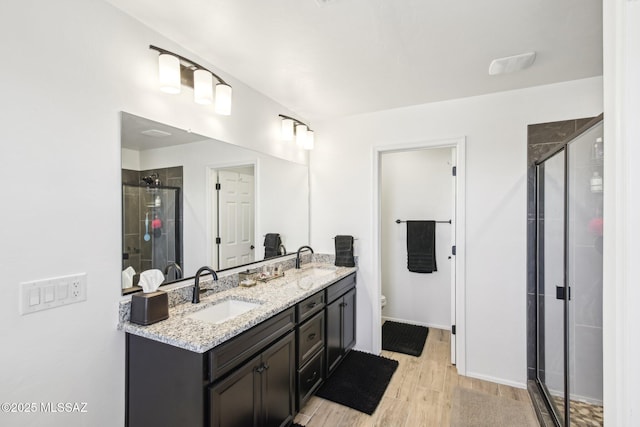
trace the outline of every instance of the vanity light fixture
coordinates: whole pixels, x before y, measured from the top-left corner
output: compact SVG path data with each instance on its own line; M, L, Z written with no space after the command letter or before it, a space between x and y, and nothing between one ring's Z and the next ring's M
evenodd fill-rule
M296 143L299 147L303 148L307 137L308 127L307 125L303 124L297 124L295 128L296 130Z
M313 150L314 146L314 133L312 130L308 130L304 144L304 149L309 150Z
M290 118L283 118L281 123L282 127L282 139L285 141L292 141L294 137L294 120Z
M182 56L150 44L149 48L159 52L159 76L160 90L168 93L175 94L180 93L181 84L190 87L194 89L194 102L201 104L210 104L214 102L213 77L218 81L215 87L215 112L222 115L231 115L232 91L232 87L216 74L202 66Z
M284 141L292 141L295 135L296 144L301 148L308 150L312 150L314 147L314 133L308 126L308 125L294 118L280 114L281 122L281 136Z

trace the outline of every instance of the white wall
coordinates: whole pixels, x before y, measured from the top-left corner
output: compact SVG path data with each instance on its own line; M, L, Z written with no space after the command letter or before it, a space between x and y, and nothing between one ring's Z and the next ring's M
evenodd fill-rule
M217 139L263 151L290 160L305 162L305 152L287 148L278 141L279 113L293 114L207 63L234 87L233 114L229 117L216 116L210 108L194 104L189 89L177 96L165 95L156 89L157 54L147 48L151 43L204 62L105 3L95 0L7 0L0 2L0 33L3 55L0 78L4 83L0 100L2 139L0 146L0 177L5 184L0 221L0 271L0 335L2 342L0 373L0 402L88 402L87 414L0 414L0 425L41 426L123 426L124 414L124 334L116 330L118 303L120 299L120 135L119 112L123 110ZM20 317L18 283L80 272L88 273L88 301Z
M640 72L640 2L623 0L606 0L603 4L604 26L604 92L605 96L604 121L605 142L604 189L604 281L603 285L604 397L605 425L628 427L640 425L640 411L637 406L640 393L640 342L637 338L637 326L640 322L640 312L637 308L637 303L640 299L640 273L638 261L640 257L640 226L637 220L640 216L640 170L637 166L640 162L640 82L638 78Z
M378 302L378 286L373 282L375 249L371 245L373 201L373 147L467 136L466 265L466 366L468 375L523 386L526 378L526 145L528 124L598 115L602 110L602 78L583 80L404 108L331 120L316 124L318 140L310 160L312 197L312 246L319 252L333 251L331 236L350 233L359 239L356 247L359 263L357 348L372 351L376 329L369 326L375 322L373 308Z
M382 273L381 282L382 292L387 298L387 305L383 310L382 317L432 327L449 329L451 319L451 261L449 257L451 250L451 224L436 224L436 249L437 271L430 274L412 273L407 268L407 224L396 224L394 220L448 220L452 218L453 198L452 157L451 148L426 149L386 153L381 154L381 217L381 251Z

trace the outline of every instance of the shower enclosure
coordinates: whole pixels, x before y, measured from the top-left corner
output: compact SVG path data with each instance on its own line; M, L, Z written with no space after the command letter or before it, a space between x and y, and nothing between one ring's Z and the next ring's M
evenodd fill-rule
M134 290L139 274L144 271L151 269L159 269L165 274L166 280L171 281L178 279L182 276L182 269L183 264L181 243L180 188L164 186L123 184L122 192L123 198L122 204L123 222L122 256L123 262L122 267L124 271L130 266L135 272L135 276L131 283Z
M563 426L602 425L602 369L602 291L603 125L600 117L567 143L536 163L536 217L537 349L536 381L556 425Z

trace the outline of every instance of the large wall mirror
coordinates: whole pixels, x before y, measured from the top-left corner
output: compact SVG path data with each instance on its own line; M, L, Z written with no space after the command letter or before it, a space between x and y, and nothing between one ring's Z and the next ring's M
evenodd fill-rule
M123 294L139 291L138 281L141 273L151 269L163 271L165 284L193 276L198 268L207 265L218 271L244 265L293 252L309 242L309 178L307 165L295 163L192 133L144 118L123 112L121 117L122 183L122 283Z

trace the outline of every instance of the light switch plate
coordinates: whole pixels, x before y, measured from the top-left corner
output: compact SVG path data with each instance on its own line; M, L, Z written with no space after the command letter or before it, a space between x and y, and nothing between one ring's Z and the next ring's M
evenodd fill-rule
M87 300L87 275L85 273L71 275L20 283L20 289L21 300L20 303L20 313L23 315Z

